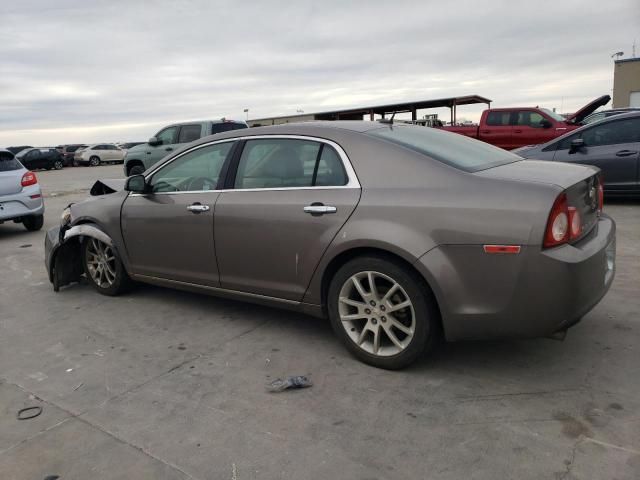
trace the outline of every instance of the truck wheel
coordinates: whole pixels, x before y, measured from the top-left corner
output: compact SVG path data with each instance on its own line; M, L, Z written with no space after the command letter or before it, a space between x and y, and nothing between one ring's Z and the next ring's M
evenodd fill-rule
M129 176L138 175L144 173L144 167L143 167L139 165L134 165L129 171Z

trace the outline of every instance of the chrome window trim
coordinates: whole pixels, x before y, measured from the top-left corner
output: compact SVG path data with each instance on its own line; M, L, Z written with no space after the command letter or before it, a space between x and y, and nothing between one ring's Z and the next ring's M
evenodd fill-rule
M267 139L276 139L281 138L286 139L314 141L327 144L334 148L340 157L348 179L347 184L339 186L321 186L287 187L253 188L247 189L235 188L229 189L184 191L174 192L157 192L152 195L206 194L211 193L235 192L277 191L308 190L347 189L360 189L361 185L354 170L350 160L341 146L334 141L318 137L301 135L274 134L276 135L248 135L240 137L226 138L209 142L195 146L177 155L167 162L154 169L144 177L146 182L158 171L184 155L199 149L226 142L234 142L242 140ZM130 193L129 196L147 196L151 194Z

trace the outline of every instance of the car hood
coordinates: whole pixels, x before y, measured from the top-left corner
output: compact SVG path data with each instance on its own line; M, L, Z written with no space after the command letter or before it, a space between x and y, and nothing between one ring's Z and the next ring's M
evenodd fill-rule
M608 95L604 95L589 103L583 107L571 116L567 117L566 121L569 123L578 124L587 116L594 112L598 108L605 105L610 101L611 97Z
M107 194L111 194L119 191L123 191L127 179L101 179L96 181L90 190L90 196L98 196Z

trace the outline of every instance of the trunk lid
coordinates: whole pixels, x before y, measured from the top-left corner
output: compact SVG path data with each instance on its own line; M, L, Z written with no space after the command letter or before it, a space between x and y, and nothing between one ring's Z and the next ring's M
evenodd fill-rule
M583 107L575 113L568 117L567 116L566 122L575 124L579 124L584 118L594 112L598 108L605 105L610 101L611 97L608 95L604 95L589 103Z
M523 160L474 173L476 175L491 178L527 182L543 183L560 187L567 195L568 206L574 206L580 214L582 233L576 241L585 236L593 227L597 223L599 206L598 201L598 187L600 170L595 167L582 165L576 165L564 163L533 160ZM553 203L556 198L551 198L549 203Z
M14 157L10 152L0 152L0 196L19 193L22 189L21 181L22 177L26 170Z

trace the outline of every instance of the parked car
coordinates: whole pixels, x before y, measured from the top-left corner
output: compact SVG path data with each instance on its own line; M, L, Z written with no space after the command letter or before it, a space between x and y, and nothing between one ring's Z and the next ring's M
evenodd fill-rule
M610 95L605 95L590 103L566 119L560 115L547 109L535 107L513 108L498 108L485 110L482 114L479 126L447 126L442 128L448 131L475 138L502 148L509 150L528 145L543 143L578 128L585 117L610 100Z
M640 195L640 112L617 115L592 123L552 141L541 145L522 148L513 152L525 158L529 158L596 166L602 170L604 179L604 192L611 195Z
M19 152L16 157L24 166L30 170L40 169L44 169L48 170L52 169L61 170L64 166L64 160L61 154L53 147L40 147L36 148L25 149Z
M61 226L48 231L45 242L46 267L55 290L78 279L83 272L96 290L105 295L118 295L133 280L284 307L321 316L328 315L338 336L360 360L382 368L400 368L413 362L434 343L441 329L448 340L502 337L532 337L562 333L582 318L606 293L614 277L615 223L603 212L597 168L526 160L491 145L436 129L410 125L336 121L279 125L217 134L180 148L143 174L120 180L98 182L92 190L101 200L76 203L64 212Z
M148 142L129 149L125 158L124 169L125 175L128 176L142 173L147 169L181 146L209 135L239 129L245 129L249 126L243 121L228 120L224 118L216 121L210 121L190 122L170 125L165 127L153 136Z
M586 125L602 119L617 115L626 113L630 113L640 111L640 108L628 107L630 108L623 108L607 110L596 112L588 116L582 121L582 125Z
M9 147L6 149L15 155L22 151L23 150L31 148L34 148L31 146L11 146L13 147Z
M35 173L28 171L9 150L0 150L0 224L9 221L22 224L28 231L35 231L41 229L43 225L44 204L40 187Z
M86 148L88 145L80 144L69 144L62 147L62 153L64 160L65 166L75 166L74 158L75 152L79 149Z
M125 152L114 144L103 143L87 146L86 148L78 149L74 155L74 162L79 165L97 166L103 163L122 163L124 160Z
M130 149L136 146L144 144L146 142L125 142L127 143L122 143L118 145L121 149L126 150Z

